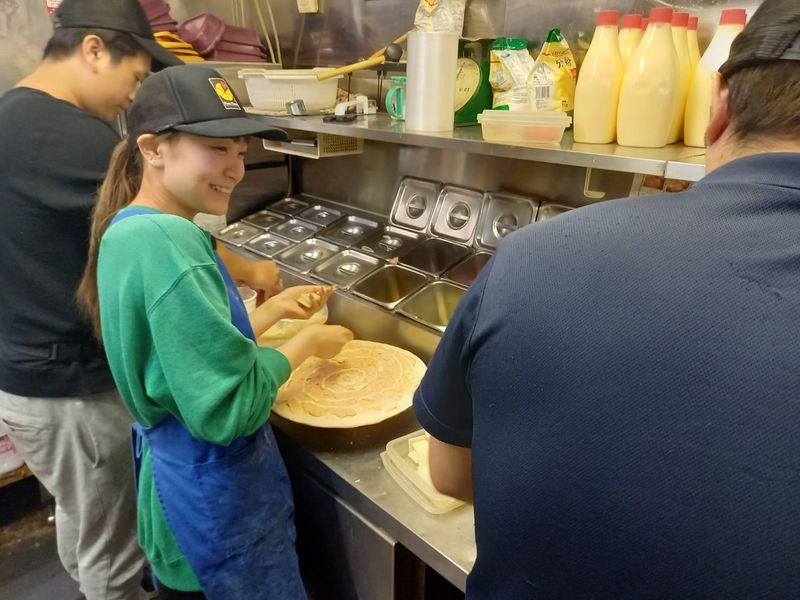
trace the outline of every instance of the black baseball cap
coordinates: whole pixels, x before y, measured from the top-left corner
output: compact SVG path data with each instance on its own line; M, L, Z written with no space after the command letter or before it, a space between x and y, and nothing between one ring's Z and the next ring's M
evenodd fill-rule
M726 78L743 68L781 60L800 61L800 2L796 0L765 0L757 10L745 28L734 40L728 59L719 69Z
M148 77L142 84L128 112L128 127L130 144L135 145L140 134L159 133L175 130L213 138L232 138L252 135L266 139L287 140L288 136L284 131L267 125L256 115L248 115L225 79L215 69L199 64L193 64L167 68Z
M54 29L68 28L105 29L128 34L154 59L152 70L156 71L164 67L184 64L181 60L156 42L144 10L138 0L64 0L54 14Z

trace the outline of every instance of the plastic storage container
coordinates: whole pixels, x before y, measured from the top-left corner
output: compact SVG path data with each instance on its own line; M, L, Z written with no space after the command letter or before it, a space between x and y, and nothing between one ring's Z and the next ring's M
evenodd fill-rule
M478 116L478 120L481 125L484 139L490 141L516 143L560 143L565 130L573 121L567 114L560 111L546 112L532 112L493 110L485 110Z
M424 509L433 514L443 514L463 505L463 501L442 494L436 490L430 480L429 475L423 475L427 470L427 446L428 436L424 430L420 430L389 442L386 447L386 451L380 454L383 464L389 474L408 495Z
M250 101L255 108L270 111L286 111L285 103L302 98L308 111L329 109L335 106L338 81L342 76L335 77L321 81L317 79L316 73L328 69L271 70L254 68L238 70L238 77L245 81Z

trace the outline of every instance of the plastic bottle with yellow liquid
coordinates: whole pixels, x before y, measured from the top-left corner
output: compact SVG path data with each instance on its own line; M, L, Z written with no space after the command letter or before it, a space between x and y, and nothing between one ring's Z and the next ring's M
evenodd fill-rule
M619 14L616 10L599 11L596 16L596 28L577 80L575 95L574 118L574 141L582 143L606 144L614 141L616 134L617 111L620 89L624 71L619 49L619 42L617 26Z
M689 17L689 12L673 12L672 35L679 61L680 77L680 83L679 94L674 109L673 121L667 143L677 142L683 135L683 124L689 85L692 76L690 59L689 55L687 30Z
M626 69L631 57L641 41L643 35L643 31L641 26L642 20L642 16L638 14L627 14L622 17L622 23L619 35L619 48L624 68Z
M722 11L720 19L720 25L706 50L695 69L689 89L685 114L684 137L684 144L695 147L705 147L705 131L708 125L711 102L711 90L714 75L728 57L731 45L736 36L743 30L746 23L746 9L727 9Z
M671 128L680 85L680 72L678 58L671 32L672 8L660 7L651 10L648 27L641 42L631 58L623 79L618 110L617 139L619 145L656 148L666 145Z
M691 17L690 15L687 28L687 40L692 76L700 60L700 55L698 37L698 17Z

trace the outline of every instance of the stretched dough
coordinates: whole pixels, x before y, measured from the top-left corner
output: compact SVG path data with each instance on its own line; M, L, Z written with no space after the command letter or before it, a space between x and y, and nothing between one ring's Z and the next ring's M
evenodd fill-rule
M425 364L413 354L400 348L375 342L355 340L345 345L342 352L333 359L309 358L294 371L288 381L280 389L272 411L289 420L308 425L326 428L351 428L380 422L403 411L411 405L414 393L426 370Z

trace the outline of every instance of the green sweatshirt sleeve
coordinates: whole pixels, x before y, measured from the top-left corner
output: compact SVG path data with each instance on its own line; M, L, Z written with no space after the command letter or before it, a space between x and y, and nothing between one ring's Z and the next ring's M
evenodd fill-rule
M261 348L240 333L231 323L226 288L215 265L199 265L184 271L167 291L155 301L148 311L153 349L150 359L157 362L159 368L148 368L147 393L153 400L173 404L176 415L195 438L227 446L236 438L251 434L266 422L278 389L290 376L290 365L284 355L273 349Z

